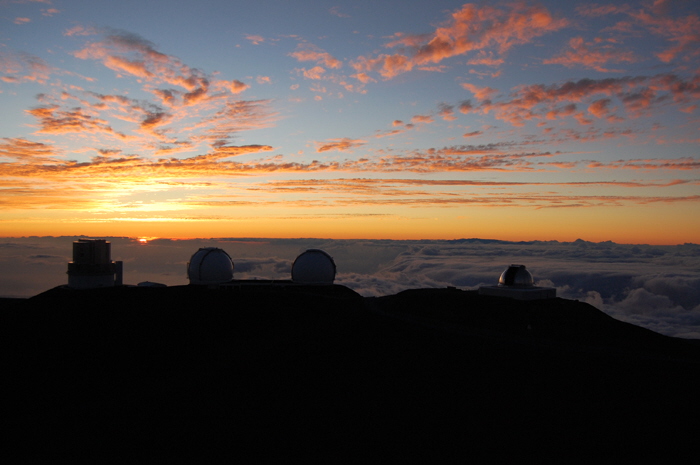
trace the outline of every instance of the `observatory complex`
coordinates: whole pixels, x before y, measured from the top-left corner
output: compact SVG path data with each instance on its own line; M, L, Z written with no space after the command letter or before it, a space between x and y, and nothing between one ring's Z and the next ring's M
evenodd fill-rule
M484 286L479 288L479 294L511 298L519 300L532 300L556 298L556 288L534 286L534 280L531 274L524 265L512 264L502 273L496 286Z
M322 249L309 249L298 255L291 267L291 280L264 280L256 279L234 280L234 261L225 250L215 247L204 247L194 253L187 264L187 275L190 285L199 286L234 288L258 288L262 286L333 286L337 270L333 258ZM68 265L68 287L75 289L88 289L123 285L123 270L122 261L111 261L111 243L102 239L81 239L73 243L73 260ZM497 286L483 286L478 289L478 294L522 300L534 300L556 298L556 288L534 286L534 279L525 266L513 264L509 266L500 276ZM138 283L139 287L158 287L166 285L149 282Z
M267 283L287 284L330 285L334 283L336 272L336 266L332 257L324 251L319 249L309 249L299 255L294 261L291 271L291 281L257 280L233 280L235 264L230 256L222 249L213 247L201 248L193 255L188 263L187 274L191 285L219 285L234 284L239 285L243 284L260 285Z
M332 257L321 249L309 249L299 255L292 265L291 280L234 280L234 262L227 252L222 249L214 247L204 247L194 253L187 264L187 276L191 285L217 286L226 284L245 285L283 284L314 285L333 285L336 273L336 266ZM123 285L123 262L111 260L111 242L101 239L80 239L73 242L73 261L68 263L68 287L75 289L90 289ZM160 287L164 285L147 281L137 285L141 287Z

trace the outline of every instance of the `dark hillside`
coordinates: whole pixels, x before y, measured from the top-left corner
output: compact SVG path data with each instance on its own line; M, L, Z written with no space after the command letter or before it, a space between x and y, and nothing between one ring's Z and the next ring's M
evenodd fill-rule
M23 451L28 458L64 455L109 458L117 462L191 455L205 461L226 449L234 453L288 460L295 456L317 457L323 461L392 461L410 457L438 463L463 462L466 457L513 458L531 454L570 457L570 451L589 456L669 455L695 442L700 386L700 347L612 319L586 304L560 299L522 302L453 289L420 289L379 298L364 298L341 286L297 286L286 283L246 283L231 287L117 288L79 291L57 288L24 301L12 301L1 312L6 392L4 410L19 432L36 438L35 446Z

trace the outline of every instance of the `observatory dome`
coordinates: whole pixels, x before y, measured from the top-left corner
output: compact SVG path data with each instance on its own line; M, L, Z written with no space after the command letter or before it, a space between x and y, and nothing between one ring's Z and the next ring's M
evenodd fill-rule
M224 250L213 247L200 248L191 258L188 264L187 273L191 284L218 284L227 282L233 279L234 264L230 256Z
M308 249L297 257L292 266L291 277L294 282L308 284L333 284L336 272L336 266L332 257L324 251L319 249Z
M534 280L531 274L524 265L518 265L512 264L500 275L498 286L519 287L532 287L534 284Z

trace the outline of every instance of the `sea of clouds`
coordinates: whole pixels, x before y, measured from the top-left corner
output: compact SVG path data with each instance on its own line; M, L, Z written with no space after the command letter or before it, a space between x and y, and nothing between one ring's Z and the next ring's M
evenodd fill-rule
M292 261L302 252L310 248L321 248L334 257L338 271L336 282L367 296L389 295L411 288L454 286L463 289L476 289L480 286L496 284L501 273L511 264L525 264L534 277L537 285L555 287L559 297L584 301L614 317L667 335L700 339L700 244L663 246L619 244L608 242L596 243L579 240L572 242L542 241L519 242L473 239L447 241L341 240L311 239L248 239L234 238L178 240L159 239L143 244L132 238L107 238L112 244L112 259L124 261L124 283L131 284L148 281L172 285L187 284L186 267L191 255L201 247L220 247L235 260L235 279L290 279ZM0 238L0 296L28 297L67 282L66 269L72 255L72 242L79 237Z

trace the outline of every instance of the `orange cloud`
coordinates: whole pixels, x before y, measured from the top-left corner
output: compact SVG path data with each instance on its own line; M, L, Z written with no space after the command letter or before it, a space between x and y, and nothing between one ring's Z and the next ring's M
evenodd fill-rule
M550 120L555 120L558 118L562 118L574 115L576 112L577 106L573 103L559 107L553 108L546 113L546 118Z
M579 182L524 182L490 181L453 179L443 180L402 178L384 179L362 178L342 178L338 179L304 179L268 181L247 189L252 190L263 190L267 192L312 192L317 191L358 193L368 195L394 195L402 186L417 187L446 187L450 188L467 187L563 187L588 188L593 187L600 188L613 187L636 188L663 188L692 183L698 183L685 180L639 182L601 181ZM427 191L411 191L412 194L424 195L430 193Z
M610 44L606 44L599 40L592 43L585 43L582 37L571 38L569 44L570 50L566 51L562 54L553 58L544 60L543 63L548 64L560 64L570 68L580 66L593 69L600 72L619 72L621 70L609 69L602 66L608 63L633 63L637 60L632 52L628 52L612 49Z
M376 82L376 80L372 78L368 75L365 73L358 73L354 75L352 75L352 76L364 84L370 82Z
M341 138L343 139L332 139L326 142L316 142L317 147L315 151L319 152L332 151L346 151L366 144L366 141L357 139Z
M428 124L434 122L434 120L431 116L427 115L415 115L411 118L411 122L415 124L420 123Z
M289 55L301 62L311 61L317 64L309 69L304 68L295 70L306 79L315 80L324 80L342 88L348 92L352 92L365 93L364 84L375 80L364 73L359 73L353 76L360 82L348 82L348 76L327 71L343 68L342 62L326 52L311 44L306 43L298 45L297 50ZM312 91L326 93L326 88L321 89L316 87L311 89ZM343 98L342 90L334 94L339 98ZM323 100L322 96L315 96L314 100ZM333 95L332 90L328 95Z
M480 100L487 100L493 98L498 92L499 90L488 87L479 87L475 85L468 83L462 83L461 86L465 89L473 93L476 98Z
M179 162L186 163L198 164L204 161L214 161L226 159L237 156L265 151L269 151L273 149L271 146L261 145L248 145L244 146L215 146L212 153L207 154L181 160L178 160Z
M244 37L255 45L258 45L264 42L265 38L259 35L247 35Z
M442 27L437 28L433 33L420 36L397 34L395 40L389 43L388 47L405 47L405 53L383 54L376 57L359 57L351 64L358 73L377 72L386 80L411 70L415 67L439 63L446 59L475 51L483 51L490 48L501 54L508 52L513 46L530 42L535 38L560 29L568 24L567 20L554 18L544 7L517 3L504 10L489 6L478 7L472 4L466 4L459 10L453 13L449 21Z
M462 113L466 114L473 110L473 106L471 102L472 101L466 100L468 101L464 101L459 104L459 111Z
M435 195L421 198L414 195L407 195L402 198L395 195L389 198L369 198L365 197L357 198L310 200L287 202L281 201L243 202L239 200L197 201L182 202L193 207L231 207L247 205L290 205L300 208L343 207L356 206L395 206L418 207L452 207L471 206L525 208L534 209L557 208L623 207L630 204L644 205L654 203L665 203L696 202L700 196L670 197L616 196L578 196L534 193L517 195L509 193L496 195L443 196Z
M81 25L77 25L65 31L63 35L70 36L93 35L95 35L99 32L95 29L90 27L86 27Z
M303 74L305 78L315 80L321 79L326 70L319 66L314 67L308 70L303 70Z
M454 115L454 106L443 103L438 106L439 108L438 113L440 117L447 121L453 121L458 118Z
M700 160L688 157L689 158L670 159L666 160L660 159L642 159L622 160L610 162L590 162L587 166L591 168L622 169L649 170L696 170L700 169Z
M54 70L41 59L35 56L25 53L12 53L4 51L0 51L0 73L4 74L2 80L9 83L32 82L37 82L43 84L47 81Z
M270 182L247 188L251 191L276 194L275 200L258 201L258 205L275 205L286 202L278 199L280 194L307 194L306 198L300 202L296 197L293 205L303 208L337 206L407 206L411 207L442 206L504 206L539 209L544 208L622 206L633 204L696 202L700 199L699 195L673 196L595 195L579 195L550 191L557 187L641 187L637 185L621 185L617 183L591 183L586 185L534 183L510 183L459 181L454 180L440 181L405 179L355 179L322 180L314 179ZM205 196L198 200L190 200L187 204L200 207L236 206L240 200L224 196ZM539 191L531 192L505 191L501 189L497 191L462 189L472 187L521 187L535 186ZM435 191L432 187L446 187L448 191ZM549 187L549 192L539 192L540 187ZM424 186L432 189L414 189L413 186Z
M59 110L58 106L37 107L26 112L37 118L40 124L39 132L50 134L77 133L87 132L90 133L101 133L120 137L124 139L125 135L116 131L109 125L107 121L88 114L82 108L75 108L69 111Z
M193 126L186 127L184 132L191 131L197 133L192 136L193 141L203 140L209 141L215 146L226 145L231 137L239 131L268 127L278 115L268 110L269 100L235 101L228 100L213 114L203 118Z
M405 130L403 129L395 129L397 130L386 131L388 132L379 133L375 135L376 138L380 138L397 135L405 132Z
M592 114L598 118L603 118L609 116L610 112L609 107L611 103L611 100L606 98L607 99L602 99L596 100L589 105L588 112Z
M182 158L169 157L150 159L135 155L121 155L117 149L102 150L87 163L62 159L52 146L23 139L3 139L0 143L0 157L5 158L0 176L0 209L52 208L73 209L103 209L156 208L145 205L133 205L123 200L134 192L192 188L203 189L208 193L186 198L179 196L158 208L178 209L207 206L224 206L232 202L219 189L237 189L258 190L264 193L290 191L324 194L322 202L312 199L294 200L297 206L363 204L361 195L386 197L376 205L465 205L469 204L526 206L533 207L615 205L634 203L697 201L698 196L586 196L541 192L542 186L550 190L558 187L649 187L660 188L686 184L697 185L697 181L678 179L668 181L626 182L611 181L571 182L525 182L455 179L395 179L289 180L248 187L221 180L262 173L366 172L371 173L409 172L422 174L495 171L522 172L582 169L589 170L633 170L698 171L700 161L694 158L621 160L613 162L557 160L559 154L546 152L520 152L514 143L465 145L341 161L297 163L288 161L281 155L245 161L231 161L234 157L272 151L272 147L265 145L236 146L219 144L206 154ZM537 192L529 193L516 192L454 191L459 188L522 187L538 187ZM325 142L325 150L344 150L365 142L345 138ZM264 205L266 201L244 200L245 204ZM287 204L283 197L274 201L279 204ZM332 197L344 194L352 193L353 197ZM241 199L237 197L234 204L241 205ZM376 201L365 199L369 206ZM449 189L441 193L434 188Z
M577 7L577 12L585 16L594 17L607 16L615 14L623 14L628 17L628 21L621 21L617 23L613 30L624 32L631 32L635 30L642 30L665 38L675 45L655 54L663 63L669 63L678 57L682 57L686 62L696 58L700 53L698 46L700 42L700 17L696 14L688 14L684 11L680 10L677 17L671 16L672 3L664 1L656 1L651 4L645 5L639 8L633 8L628 5L622 4L618 6L612 5L602 6L594 5Z
M247 88L245 84L237 80L229 81L220 81L209 76L197 69L189 67L176 58L157 51L150 42L135 34L123 32L110 32L103 40L91 43L81 50L74 53L77 58L98 60L114 71L142 79L151 85L166 84L184 88L185 92L168 89L172 96L182 97L183 104L187 105L217 97L209 94L212 88L229 90L233 94L239 93Z
M232 136L242 130L268 126L275 116L267 110L268 101L239 101L236 97L250 86L236 79L227 80L188 66L175 57L160 52L149 42L137 35L124 32L109 31L102 39L89 43L74 54L77 58L95 60L124 77L134 77L142 84L143 90L153 96L153 100L128 98L123 95L105 95L76 89L70 93L65 90L52 94L39 94L41 105L27 111L38 120L39 132L83 137L86 133L110 135L129 144L130 149L160 155L193 150L204 144L227 145ZM32 64L37 69L46 69L28 58L17 55L10 60L0 60L0 69L15 71ZM76 35L84 33L84 29L75 29L69 32Z
M467 61L467 64L472 65L498 66L502 65L505 61L501 58L494 58L493 52L488 52L481 50L476 57L471 59Z
M675 44L675 45L657 54L657 57L663 62L668 63L683 53L687 53L686 59L696 58L700 54L700 50L698 46L700 43L700 16L693 14L682 16L684 17L674 18L657 14L643 10L633 11L629 14L636 20L655 34L667 37L669 41Z
M238 80L231 80L233 81L225 82L225 83L229 89L233 94L237 94L245 90L250 87L249 86L242 82Z
M342 67L342 62L324 51L315 46L308 44L300 44L297 51L288 54L301 62L306 61L312 61L332 69L338 69Z
M56 151L54 147L43 143L29 141L22 138L2 138L3 142L0 143L0 157L4 157L22 161L49 160L56 161Z
M517 87L506 97L500 100L493 100L495 90L488 88L481 88L465 83L463 87L471 91L481 101L476 105L469 104L459 108L463 113L472 112L487 114L492 113L495 118L508 122L515 126L523 126L528 120L551 119L572 116L583 124L590 124L591 120L580 112L575 112L576 104L580 102L590 102L589 110L593 114L599 114L613 102L613 97L619 101L629 117L638 117L657 105L666 104L670 97L676 104L685 106L700 98L700 75L685 78L672 74L649 77L645 76L599 79L584 79L549 85L536 84ZM616 121L620 121L622 117L607 115Z
M587 120L582 115L577 114L573 116L577 119L584 119L583 124L588 126L583 130L568 128L561 129L545 128L544 134L550 136L550 144L561 143L567 143L572 141L579 142L589 142L622 137L626 137L630 138L634 137L636 133L630 129L623 129L613 128L605 130L592 126L592 120Z

